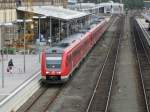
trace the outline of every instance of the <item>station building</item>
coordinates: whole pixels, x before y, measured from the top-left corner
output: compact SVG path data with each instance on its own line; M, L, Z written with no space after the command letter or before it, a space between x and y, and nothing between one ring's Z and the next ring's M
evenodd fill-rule
M56 42L66 37L77 30L79 30L89 19L88 14L81 12L73 11L66 9L67 5L67 0L50 0L52 1L46 0L15 0L10 3L10 1L1 0L3 1L0 4L0 49L7 47L23 48L24 40L25 38L26 46L34 43L39 37L39 41L42 37L44 37L44 41L50 39L50 41Z
M100 13L104 13L107 14L105 13L118 14L123 14L124 12L124 5L119 3L116 3L112 1L108 2L105 3L105 2L99 4L91 3L77 3L71 4L68 6L70 9L83 11L85 12L96 13L96 12Z
M101 3L97 5L97 7L101 7L101 11L105 13L119 14L123 14L124 12L124 5L119 3L115 3L111 1L107 3Z

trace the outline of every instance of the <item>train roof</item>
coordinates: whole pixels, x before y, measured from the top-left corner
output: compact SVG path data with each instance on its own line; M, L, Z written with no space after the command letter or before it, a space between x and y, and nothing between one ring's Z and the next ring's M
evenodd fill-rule
M47 54L55 54L53 53L62 54L64 50L64 49L60 47L53 47L49 48L46 48L45 51Z
M52 53L56 52L57 49L57 53L63 53L64 49L71 45L71 44L75 43L80 42L80 41L84 36L83 37L84 33L77 33L75 34L74 34L68 37L61 41L53 47L49 48L46 48L46 53Z
M85 35L89 33L87 32L90 32L92 28L96 26L97 25L99 24L97 23L101 24L101 22L98 22L98 21L94 23L89 26L88 26L85 28L81 30L77 33L70 36L64 39L54 46L55 47L47 48L46 51L48 53L57 53L55 52L59 53L63 53L65 49L69 47L69 46L72 47L70 46L74 47L74 45L78 44L84 37L85 39Z

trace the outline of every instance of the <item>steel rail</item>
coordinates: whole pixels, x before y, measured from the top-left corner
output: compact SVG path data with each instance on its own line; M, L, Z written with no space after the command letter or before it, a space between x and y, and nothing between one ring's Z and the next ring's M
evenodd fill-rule
M52 100L48 102L43 112L47 112L49 107L50 107L50 106L55 100L60 93L64 87L64 86L66 86L65 84L63 87L59 88L59 89L55 95L52 99Z
M43 96L47 94L45 93L50 89L52 88L46 87L48 85L44 85L40 88L44 90L40 90L42 91L37 95L37 97L33 99L35 100L30 103L29 101L30 105L28 105L28 106L23 109L25 110L21 109L18 111L20 112L29 112L33 109L31 108L35 106L34 105L39 101L43 99L39 99ZM45 103L44 102L45 106L41 108L44 108L42 110L44 111L42 112L47 112L47 110L53 102L57 97L61 91L64 87L66 85L57 85L56 88L56 94L55 91L52 93L55 93L55 95L51 97L53 98L51 99Z
M144 95L145 103L147 111L148 112L149 112L149 108L148 104L146 91L144 83L143 75L141 66L142 66L140 62L140 57L138 51L137 44L135 38L135 31L133 31L133 34L132 32L134 39L133 37L133 41L135 46L136 55L138 63L139 70L142 84L142 87ZM148 59L149 60L148 56L143 45L143 44L142 40L138 37L140 40L142 44L142 46L146 55L146 56ZM138 32L137 34L139 35L137 36L140 36L139 32L137 30L137 29L138 28L133 26L134 24L132 26L133 28L131 29L136 28L136 33L137 31ZM149 63L150 65L150 60Z
M114 65L112 78L110 87L109 92L108 98L105 110L105 112L109 111L108 110L110 101L112 89L115 75L117 64L117 63L119 52L121 40L121 39L120 37L119 39L119 43L118 44L117 51L115 59L115 61ZM121 37L122 33L121 31L120 36Z
M111 46L111 47L110 47L104 62L102 66L102 68L99 76L97 81L96 86L93 93L87 108L86 112L89 112L89 110L91 106L93 100L98 87L100 80L102 75L107 62L109 55L111 51L111 48L113 46L113 42L112 40Z

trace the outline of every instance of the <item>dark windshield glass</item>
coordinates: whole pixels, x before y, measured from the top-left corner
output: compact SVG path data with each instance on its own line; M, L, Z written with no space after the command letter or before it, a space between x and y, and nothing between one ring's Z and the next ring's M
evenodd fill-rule
M47 69L60 69L61 67L61 58L59 57L47 57L46 60L46 65Z

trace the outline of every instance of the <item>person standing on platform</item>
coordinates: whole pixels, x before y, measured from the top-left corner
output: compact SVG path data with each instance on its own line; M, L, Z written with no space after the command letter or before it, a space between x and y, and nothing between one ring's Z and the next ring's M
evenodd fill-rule
M13 62L13 60L11 58L8 63L8 65L7 72L8 72L12 73L12 69L14 65Z

